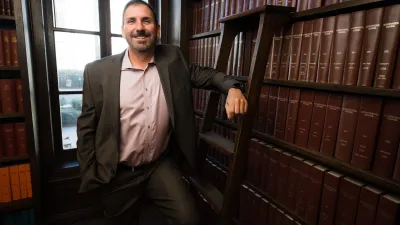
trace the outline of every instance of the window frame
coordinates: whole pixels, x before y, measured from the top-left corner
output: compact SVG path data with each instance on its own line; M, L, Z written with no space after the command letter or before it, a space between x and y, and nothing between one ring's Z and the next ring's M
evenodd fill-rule
M122 34L115 34L111 33L111 25L110 0L97 0L98 4L99 22L99 31L90 31L55 27L54 21L55 9L53 4L53 0L46 0L43 2L44 10L44 16L46 39L47 39L46 44L48 84L48 88L50 109L50 121L52 132L52 137L51 137L53 152L52 150L53 157L47 157L52 160L53 167L66 170L66 165L76 161L76 148L65 150L63 149L60 101L60 96L64 94L82 94L83 91L60 91L58 83L57 62L55 40L55 32L64 32L78 34L85 34L98 35L100 40L100 58L103 58L112 54L112 48L111 41L112 37L118 37L122 38ZM157 14L157 8L155 0L148 0L149 4L153 6Z

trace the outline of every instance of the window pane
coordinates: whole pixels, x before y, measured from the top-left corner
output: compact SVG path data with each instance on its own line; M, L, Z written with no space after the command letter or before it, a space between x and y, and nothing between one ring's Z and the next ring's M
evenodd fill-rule
M128 45L125 39L120 37L112 37L112 54L118 54L124 51L128 46Z
M111 26L111 33L116 34L121 34L121 28L123 15L123 11L125 4L130 0L114 0L110 1L110 6Z
M55 40L56 54L58 77L58 83L60 91L71 91L82 90L83 82L83 74L84 68L86 64L100 58L100 41L99 36L95 35L82 34L78 34L62 32L55 32Z
M60 28L78 29L83 30L95 31L99 31L99 19L98 4L98 0L53 0L54 8L54 26Z
M72 94L70 95L60 95L60 105L61 119L62 137L63 149L66 150L76 148L77 135L76 131L77 127L77 119L81 113L82 103L82 94Z

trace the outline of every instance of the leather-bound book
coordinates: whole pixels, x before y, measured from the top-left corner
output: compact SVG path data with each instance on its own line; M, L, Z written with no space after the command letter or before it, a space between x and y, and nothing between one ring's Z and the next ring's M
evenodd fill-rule
M336 209L337 199L341 180L344 175L338 172L334 171L329 171L331 172L325 173L325 174L322 194L320 206L319 223L317 224L331 225L335 224L334 223L335 209Z
M322 186L324 178L324 174L328 172L328 168L321 165L315 165L309 169L309 177L310 181L308 185L307 193L306 212L305 217L304 217L306 222L311 225L315 225L317 223L318 219L319 208L321 199L322 190Z
M335 218L335 225L352 225L355 223L357 212L357 208L358 206L360 193L362 188L365 184L355 179L349 177L345 177L341 182Z
M263 156L262 163L263 167L262 168L261 186L261 190L266 193L267 193L267 189L269 181L269 160L270 154L272 150L274 147L273 145L265 144L267 143L262 143L262 158Z
M381 195L378 207L375 225L396 225L400 224L400 198L397 196L390 194L386 194L388 195Z
M351 163L352 164L362 169L370 169L371 164L374 151L375 145L381 115L382 103L382 98L366 97L364 96L361 101L360 111L355 136L355 138Z
M319 151L321 145L323 129L324 125L327 106L328 96L329 98L329 93L325 92L315 92L314 95L314 101L312 114L309 134L308 143L307 147L312 150L315 151Z
M288 182L287 187L287 191L285 204L287 208L293 211L295 210L296 202L296 198L298 187L298 181L300 174L299 170L300 170L301 165L305 159L299 156L295 156L291 158L290 163L290 168Z
M269 96L267 114L267 118L266 129L266 134L273 136L274 135L274 131L275 125L277 107L278 99L278 86L270 86Z
M393 83L392 88L395 89L400 89L400 57L397 57L396 63L396 67L394 73ZM400 55L400 49L399 47L397 55Z
M268 219L268 223L266 224L275 224L277 211L277 207L274 204L270 203L269 206Z
M350 25L351 14L341 14L337 16L336 15L336 19L335 34L332 49L328 79L328 83L338 84L342 84L343 76L343 71L348 42L350 32L350 28L351 24Z
M384 105L381 120L380 126L378 134L378 139L377 143L372 171L384 177L390 178L392 177L396 156L397 151L400 140L400 102L392 100L386 100Z
M4 150L5 155L9 157L13 156L17 156L17 149L15 135L15 131L14 124L12 123L7 123L1 125L2 130L0 136L2 139Z
M272 59L271 74L271 78L274 79L279 79L279 74L281 57L283 38L283 28L284 30L283 26L277 33L275 33L273 40L273 52Z
M304 26L302 40L301 48L299 65L298 80L301 81L306 81L307 79L307 74L309 63L310 58L312 41L313 33L313 27L314 21L306 21L305 23L304 21Z
M263 160L263 147L262 145L258 140L255 144L255 157L253 162L251 163L255 165L253 166L254 170L254 178L253 180L254 184L257 188L261 188L262 178L262 172L263 164L262 166Z
M16 84L16 80L14 79L0 79L0 94L1 112L4 113L16 113L17 111L17 103Z
M390 88L392 84L393 72L395 64L395 60L399 42L400 34L400 4L385 7L382 25L378 51L377 56L375 74L375 78L374 87L383 88Z
M275 221L275 224L278 225L282 225L283 222L284 212L278 208L277 209Z
M284 26L283 37L282 50L280 64L279 75L279 79L282 80L287 80L289 72L290 63L290 59L292 42L292 33L293 25L287 25L289 26Z
M9 32L10 42L10 46L11 62L11 66L14 67L19 67L18 49L17 37L16 30L10 30Z
M328 98L327 107L323 132L322 137L322 141L320 151L324 154L329 156L333 156L334 152L337 135L341 113L342 102L343 96L339 94L330 93Z
M298 80L299 70L299 65L300 63L302 39L303 35L304 22L298 22L294 24L292 36L292 41L290 59L290 64L289 71L288 80Z
M262 198L261 205L261 213L262 211L261 215L260 224L267 224L268 222L268 218L269 204L268 200L264 198ZM244 224L243 222L242 224Z
M393 179L399 182L400 182L400 145L399 145L397 153L397 157L394 170Z
M309 160L305 161L303 161L299 170L300 174L297 187L298 187L296 198L296 202L295 213L302 218L306 217L305 216L306 210L307 204L306 206L308 195L309 185L310 183L309 172L311 169L316 163L316 162Z
M284 139L286 142L293 143L295 139L296 126L297 122L298 111L299 105L300 93L300 89L290 89L289 98L288 108L287 111L286 126Z
M288 103L289 93L290 89L286 87L279 87L278 94L277 112L274 133L275 138L282 140L284 139L285 130L286 126L286 121L287 115Z
M3 67L5 67L4 55L3 52L4 54L3 40L3 36L2 32L4 31L0 30L0 53L1 51L0 58L0 68ZM0 4L1 6L1 1Z
M282 152L279 163L279 175L277 179L277 192L276 197L277 201L284 205L285 201L287 190L290 167L290 165L291 159L294 155L288 152Z
M279 169L279 161L281 157L282 151L281 149L277 148L273 148L271 152L270 150L269 160L269 164L268 173L269 174L267 187L267 191L266 193L272 198L276 198L277 186L277 182L279 175L277 172Z
M315 82L317 71L319 58L319 54L321 43L321 35L323 22L323 18L318 19L312 21L315 23L313 25L313 31L311 43L310 57L308 66L307 75L307 81L310 82Z
M249 140L248 157L247 164L246 179L247 181L252 184L255 185L256 180L255 175L256 166L255 163L257 155L256 150L256 145L257 139L253 138Z
M267 120L266 121L268 105L269 91L269 86L267 85L263 85L261 89L259 101L258 110L257 114L258 114L257 130L260 132L264 133Z
M373 82L374 71L376 64L377 53L379 44L379 39L381 31L384 8L375 8L367 11L364 33L363 34L363 46L361 54L360 65L357 85L360 86L368 86L368 87L372 86Z
M25 123L16 123L14 124L15 132L15 143L16 151L17 155L21 156L25 155L26 157L28 154L27 147L26 132Z
M361 49L362 51L363 36L365 21L366 11L362 10L363 11L358 11L351 13L351 24L350 28L349 41L345 63L343 78L343 85L357 85L358 74L360 63Z
M349 95L344 95L342 109L338 131L336 146L335 151L335 157L341 160L346 162L350 162L352 154L353 145L358 118L361 100L361 96Z
M335 22L336 18L335 16L330 16L332 17L327 17L323 19L323 22L321 38L321 46L319 56L319 60L316 81L318 83L327 83L328 79L329 65L331 54L332 45L334 37Z
M377 209L380 196L383 193L382 190L376 188L372 186L369 185L364 187L361 190L358 207L357 214L356 225L374 225L376 214Z
M313 108L314 95L314 91L306 90L302 90L301 92L300 99L300 103L298 111L297 122L295 141L295 144L302 147L307 147L311 117Z
M3 47L3 51L2 53L4 57L4 63L6 67L10 67L12 66L11 59L12 61L11 50L11 46L10 42L11 42L10 34L10 30L2 30L2 35Z
M311 0L298 0L297 5L297 12L307 10L308 4L309 1L313 1Z

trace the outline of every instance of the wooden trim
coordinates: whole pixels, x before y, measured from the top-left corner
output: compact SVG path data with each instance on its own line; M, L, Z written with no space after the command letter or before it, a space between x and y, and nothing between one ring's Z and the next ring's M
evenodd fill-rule
M25 155L23 156L19 156L5 157L1 157L0 160L0 166L2 166L10 164L28 163L29 163L29 156L25 156Z
M13 118L11 119L20 118L24 118L24 113L0 113L0 119L8 119Z
M253 9L244 11L240 13L235 14L225 17L222 18L218 21L221 23L231 22L234 21L235 23L240 21L245 20L248 22L250 22L253 16L254 16L255 22L258 21L259 14L265 12L267 15L272 14L276 14L287 15L291 13L295 12L295 8L291 7L281 6L268 5L264 5ZM252 23L247 23L247 24L251 24Z
M4 20L11 21L15 21L15 17L14 16L0 15L0 21Z
M111 24L110 0L98 0L99 12L99 18L100 34L99 32L100 40L100 44L101 58L111 55L112 51L111 42Z
M21 69L18 67L2 67L1 66L0 71L18 71Z
M101 32L97 31L88 31L75 29L61 28L55 27L50 28L51 31L56 32L65 32L77 34L83 34L96 35L100 35ZM53 24L50 25L53 26Z
M221 33L221 29L217 29L215 30L203 33L196 34L189 37L188 39L190 40L194 40L206 38L220 36Z

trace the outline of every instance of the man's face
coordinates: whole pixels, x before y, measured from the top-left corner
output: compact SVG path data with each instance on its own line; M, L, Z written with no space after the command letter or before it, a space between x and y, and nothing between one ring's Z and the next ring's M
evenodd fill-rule
M126 40L129 45L134 51L141 52L146 52L150 50L155 46L156 42L158 36L160 31L160 27L156 24L151 11L146 5L130 5L126 10L124 14L124 22L122 26L122 35Z

